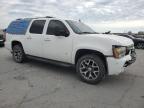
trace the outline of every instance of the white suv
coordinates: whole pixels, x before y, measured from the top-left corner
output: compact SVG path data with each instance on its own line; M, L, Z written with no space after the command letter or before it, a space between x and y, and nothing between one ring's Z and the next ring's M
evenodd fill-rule
M103 79L105 75L109 75L118 74L124 71L125 67L133 63L136 59L135 53L134 44L132 40L127 38L114 35L99 34L95 32L89 27L81 22L69 20L64 20L56 18L50 17L44 17L40 18L32 18L18 19L12 22L7 29L5 46L12 52L14 60L19 63L22 63L26 57L33 57L38 58L42 60L50 60L56 62L69 64L75 66L79 77L84 81L88 83L95 84L99 82Z

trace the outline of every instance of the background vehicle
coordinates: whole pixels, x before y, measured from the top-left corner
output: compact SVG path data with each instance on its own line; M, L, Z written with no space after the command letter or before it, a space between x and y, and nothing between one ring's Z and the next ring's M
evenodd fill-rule
M81 22L69 20L64 20L51 17L44 17L42 18L37 18L19 19L12 22L9 26L7 30L6 36L6 40L5 44L7 49L11 51L13 55L13 58L16 62L21 63L25 60L26 57L31 57L36 58L40 60L46 60L73 65L75 66L78 75L80 79L88 83L95 84L101 81L105 77L103 76L109 75L118 74L124 71L124 67L125 67L135 62L136 59L134 45L131 39L115 36L114 35L108 36L105 34L98 34L89 27Z
M144 49L144 39L142 38L137 38L131 35L121 34L120 36L126 37L132 39L134 43L134 46L139 49Z
M4 40L3 35L0 35L0 46L4 46Z

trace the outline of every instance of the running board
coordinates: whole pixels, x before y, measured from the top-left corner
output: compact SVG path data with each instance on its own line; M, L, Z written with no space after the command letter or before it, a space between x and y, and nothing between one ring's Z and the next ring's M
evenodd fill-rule
M73 64L67 63L59 61L48 59L40 57L30 55L26 55L27 58L36 60L44 62L53 64L62 66L66 67L70 67L75 65Z

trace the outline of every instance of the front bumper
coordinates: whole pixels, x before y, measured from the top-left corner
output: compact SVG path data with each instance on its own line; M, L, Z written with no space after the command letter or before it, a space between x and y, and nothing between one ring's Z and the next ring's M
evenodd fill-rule
M108 72L109 75L116 75L122 72L124 72L125 67L126 67L135 62L136 60L136 53L135 52L131 52L130 54L125 56L125 57L118 59L117 59L113 57L107 57Z

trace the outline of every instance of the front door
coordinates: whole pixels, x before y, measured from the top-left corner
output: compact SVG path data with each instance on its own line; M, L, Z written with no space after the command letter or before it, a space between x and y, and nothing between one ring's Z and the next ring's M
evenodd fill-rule
M57 20L50 20L48 26L46 33L46 35L44 37L44 47L45 57L49 59L56 60L60 61L65 62L71 63L71 59L72 47L72 36L70 36L70 32L67 27L65 22L64 22Z

